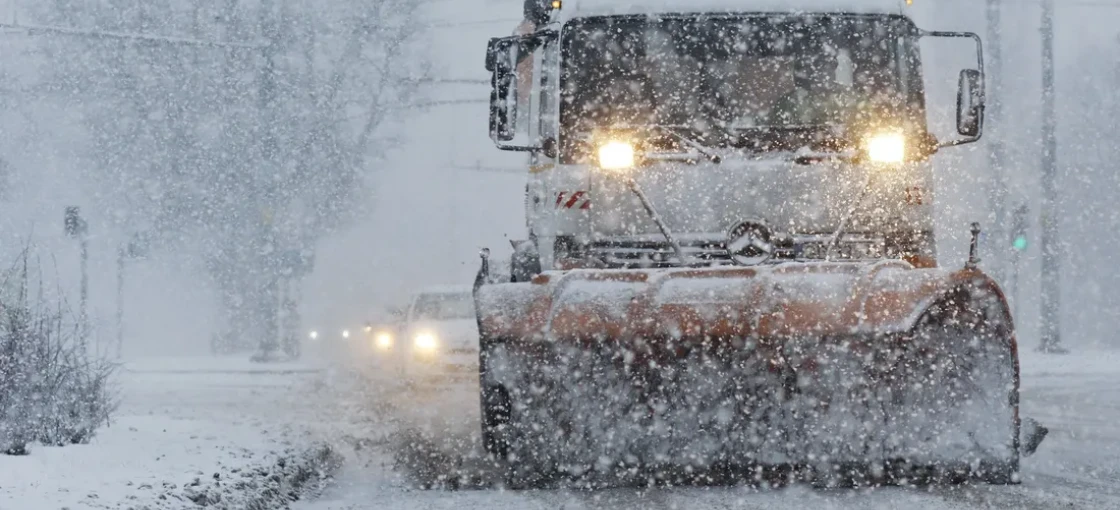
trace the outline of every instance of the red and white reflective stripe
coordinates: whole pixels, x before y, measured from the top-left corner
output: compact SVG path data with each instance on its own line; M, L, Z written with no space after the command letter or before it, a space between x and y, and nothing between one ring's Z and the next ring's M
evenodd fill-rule
M562 208L571 209L579 205L578 209L589 209L591 205L591 202L589 198L584 198L589 194L585 191L577 191L569 195L565 192L557 192L557 198L555 204L555 208Z

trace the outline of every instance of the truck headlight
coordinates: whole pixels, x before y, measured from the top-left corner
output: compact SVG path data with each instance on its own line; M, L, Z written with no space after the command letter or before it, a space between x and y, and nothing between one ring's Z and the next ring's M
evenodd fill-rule
M431 333L419 333L414 338L414 346L417 350L426 351L433 351L436 349L438 342L436 336Z
M635 150L633 145L627 142L615 141L611 141L600 146L598 150L598 161L599 167L605 170L610 170L617 171L631 169L635 163Z
M318 332L313 330L309 334L309 338L312 340L317 340L319 336Z
M900 133L881 133L868 137L865 144L868 158L873 162L878 163L900 163L904 161L906 148L906 140L904 135Z
M386 332L381 332L376 334L373 341L375 347L382 350L386 350L392 347L393 343L393 339L392 335Z
M350 331L348 330L344 330L341 332L341 336L345 339L351 338L350 337Z

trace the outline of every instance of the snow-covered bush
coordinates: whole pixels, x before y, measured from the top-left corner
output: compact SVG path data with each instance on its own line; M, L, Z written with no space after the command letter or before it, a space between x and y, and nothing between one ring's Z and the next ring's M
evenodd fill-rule
M115 398L109 383L116 365L91 353L79 336L79 326L61 302L49 302L43 294L40 276L37 295L33 298L29 292L28 262L26 252L17 266L7 271L0 280L0 453L19 455L26 454L28 445L35 442L54 447L88 442L101 424L106 424L115 406Z

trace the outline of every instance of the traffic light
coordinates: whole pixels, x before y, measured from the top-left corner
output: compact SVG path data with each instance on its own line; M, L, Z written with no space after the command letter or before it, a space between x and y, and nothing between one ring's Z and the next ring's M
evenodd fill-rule
M1027 234L1029 223L1028 217L1029 211L1025 205L1022 205L1016 209L1014 216L1014 225L1012 231L1012 248L1017 251L1021 252L1026 250L1029 245Z
M64 223L65 233L70 237L81 237L87 232L88 228L85 220L81 218L79 206L68 206L65 208Z

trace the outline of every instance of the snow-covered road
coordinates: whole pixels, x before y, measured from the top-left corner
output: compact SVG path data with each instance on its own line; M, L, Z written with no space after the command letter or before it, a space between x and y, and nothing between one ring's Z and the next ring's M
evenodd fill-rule
M1065 357L1042 356L1030 351L1022 353L1022 415L1038 419L1052 430L1037 454L1023 460L1023 484L1016 486L984 486L847 490L818 490L800 486L778 490L750 488L711 488L619 489L600 491L502 491L487 489L424 489L417 483L455 472L455 452L469 451L476 444L477 397L471 388L424 397L391 398L397 393L368 382L359 392L336 385L339 422L344 414L353 427L347 461L335 483L316 500L299 503L296 508L309 510L445 508L449 509L624 508L656 509L909 508L955 509L974 508L1039 509L1120 508L1120 351L1076 352ZM413 460L402 466L398 460L405 457Z

